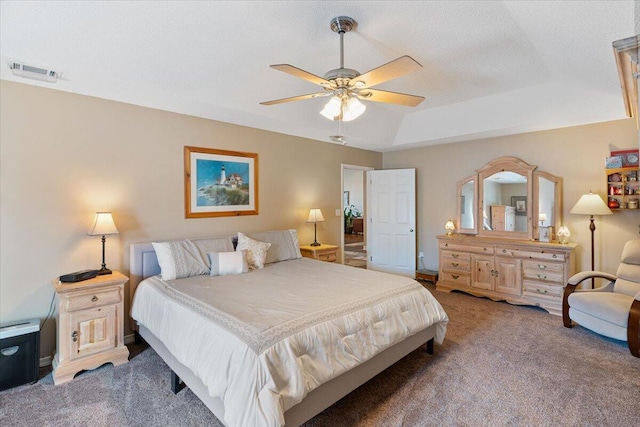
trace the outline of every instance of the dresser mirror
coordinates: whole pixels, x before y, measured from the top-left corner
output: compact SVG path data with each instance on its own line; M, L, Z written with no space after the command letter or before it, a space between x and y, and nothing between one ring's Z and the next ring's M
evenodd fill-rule
M478 180L476 175L473 175L458 182L458 206L457 210L458 222L458 232L468 234L476 234L478 229L476 218L476 202L478 191Z
M561 224L561 198L562 188L561 178L542 171L536 171L536 167L514 157L503 157L492 160L475 174L458 182L458 210L457 232L463 234L473 234L518 239L538 239L540 226L544 227L553 226L556 230Z

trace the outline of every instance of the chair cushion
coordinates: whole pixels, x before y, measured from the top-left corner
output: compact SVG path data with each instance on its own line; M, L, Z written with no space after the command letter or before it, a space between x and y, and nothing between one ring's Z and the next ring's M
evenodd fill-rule
M606 292L575 292L569 296L568 300L570 308L626 329L628 322L629 312L634 299L633 297L622 293ZM589 327L586 325L582 324L582 326Z

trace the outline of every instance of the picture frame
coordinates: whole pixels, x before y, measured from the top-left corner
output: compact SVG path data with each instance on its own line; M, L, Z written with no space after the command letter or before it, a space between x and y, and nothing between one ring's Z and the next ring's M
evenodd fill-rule
M216 149L184 146L185 218L197 218L246 215L257 215L259 195L258 186L258 154Z
M515 209L515 215L527 215L527 196L511 196L511 204Z
M551 227L539 227L539 241L548 243L552 241L553 228Z

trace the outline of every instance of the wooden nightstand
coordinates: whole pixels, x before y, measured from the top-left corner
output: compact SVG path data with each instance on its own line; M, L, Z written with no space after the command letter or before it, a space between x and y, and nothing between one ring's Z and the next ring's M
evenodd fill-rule
M58 311L56 354L53 361L53 378L56 385L72 380L77 373L83 370L94 369L106 363L111 363L115 366L128 362L129 351L124 344L124 284L130 279L116 270L112 274L99 276L93 279L72 283L62 283L58 279L54 280Z
M327 262L332 262L332 263L337 261L337 252L340 247L332 245L324 244L319 245L321 246L313 246L309 245L301 246L300 249L302 256L305 257Z

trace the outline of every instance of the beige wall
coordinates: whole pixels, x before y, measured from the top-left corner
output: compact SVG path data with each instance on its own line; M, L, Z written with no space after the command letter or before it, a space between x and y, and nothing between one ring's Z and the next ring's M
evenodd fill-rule
M321 242L340 244L340 219L332 214L342 207L341 163L381 168L382 154L115 102L4 81L0 82L0 172L0 322L46 316L53 296L52 279L60 274L83 269L101 267L101 238L86 236L96 211L111 210L120 235L107 237L107 266L128 273L129 243L184 237L209 236L273 229L296 228L302 244L313 241L313 227L305 222L310 207L321 207L328 222L318 224L318 237ZM259 216L194 219L184 219L183 149L185 145L251 152L259 154ZM50 355L55 345L53 322L48 322L42 333L42 357Z
M569 228L572 235L570 241L578 243L577 254L577 269L590 269L590 236L588 216L569 214L570 210L582 194L592 191L601 195L605 201L607 188L604 167L604 158L612 150L634 149L638 147L638 136L633 119L619 121L459 143L394 152L384 154L383 165L384 169L416 167L417 171L418 213L418 249L425 252L425 263L428 268L438 268L438 257L436 235L443 234L445 221L456 216L456 182L470 175L494 158L502 156L515 156L543 170L563 177L563 221ZM627 240L638 237L640 222L640 210L627 210L595 218L596 227L595 238L596 268L615 274L624 244Z

